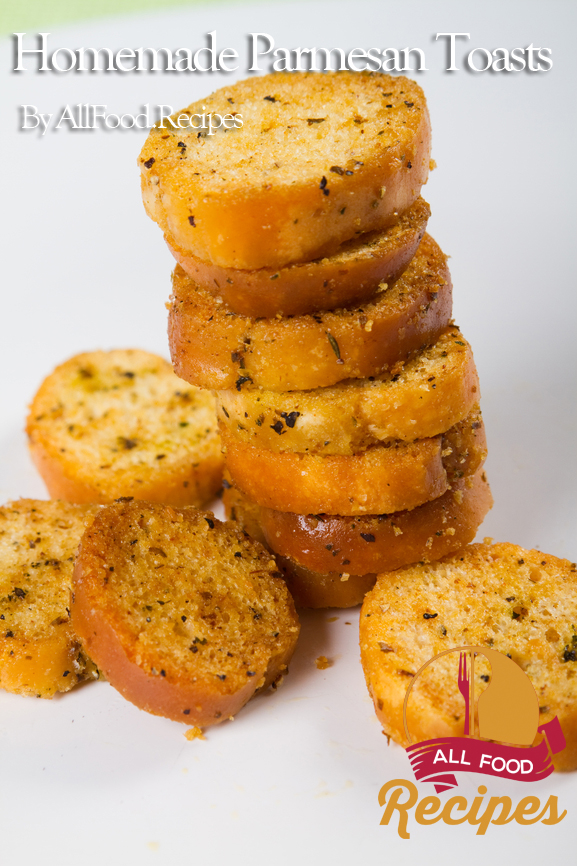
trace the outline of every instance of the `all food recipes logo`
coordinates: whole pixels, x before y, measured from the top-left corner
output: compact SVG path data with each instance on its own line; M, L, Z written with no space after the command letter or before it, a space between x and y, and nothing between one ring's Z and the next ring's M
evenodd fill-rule
M431 784L437 794L457 787L459 772L475 773L526 782L538 782L554 771L552 756L562 751L566 744L558 718L554 717L545 724L539 726L539 703L534 687L522 669L506 655L483 646L467 646L447 650L433 657L418 670L408 686L403 707L403 720L408 746L406 750L417 782ZM477 826L477 835L485 834L490 824L501 825L513 822L524 825L540 822L550 825L559 823L567 813L559 814L558 797L551 795L543 805L537 796L525 796L514 806L509 796L491 797L485 802L486 786L480 785L471 805L464 796L451 797L442 804L439 797L431 795L420 799L417 787L412 781L397 779L386 783L379 792L379 804L385 809L380 823L387 825L396 818L399 836L408 839L410 834L407 828L409 814L414 808L414 819L418 824L427 825L441 821L449 825L468 823ZM458 671L455 687L461 693L464 703L464 734L414 742L408 725L407 712L415 685L426 680L428 670L449 654L458 654ZM491 672L475 678L475 660ZM489 683L478 695L478 681Z

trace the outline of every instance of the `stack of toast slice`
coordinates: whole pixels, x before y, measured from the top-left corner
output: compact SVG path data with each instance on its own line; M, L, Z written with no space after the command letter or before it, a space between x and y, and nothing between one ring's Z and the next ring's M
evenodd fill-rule
M169 319L169 338L175 372L189 383L216 391L219 426L227 468L225 502L226 510L276 553L298 606L349 606L360 602L380 571L446 555L472 540L492 501L483 469L487 446L479 406L479 383L470 347L452 320L452 286L445 255L426 231L430 209L419 195L430 168L430 123L424 95L415 81L381 74L273 74L225 87L203 101L203 111L242 117L242 125L212 133L153 128L140 156L143 197L148 214L159 224L176 259ZM200 103L185 109L190 117L200 113Z
M296 607L351 607L365 599L361 615L361 656L368 687L385 732L405 745L400 721L408 677L448 643L487 645L517 661L539 692L539 718L560 716L570 745L556 767L575 767L575 564L510 545L468 545L493 502L483 468L487 452L477 373L470 346L452 319L452 286L445 256L426 231L430 208L419 196L430 166L430 125L424 96L416 83L380 74L268 75L224 88L178 116L215 112L243 122L213 131L154 127L140 156L144 202L177 260L168 322L172 360L178 379L163 359L133 350L79 355L53 371L33 400L27 426L32 455L51 493L67 502L19 501L0 508L0 547L3 551L0 686L20 694L48 697L102 673L124 696L146 711L203 727L228 719L256 693L283 680L299 635ZM419 737L460 733L459 699L448 698L443 670L429 681L411 723ZM225 456L224 498L229 524L195 508L213 494L221 478L220 439ZM489 678L483 668L474 684L478 693Z

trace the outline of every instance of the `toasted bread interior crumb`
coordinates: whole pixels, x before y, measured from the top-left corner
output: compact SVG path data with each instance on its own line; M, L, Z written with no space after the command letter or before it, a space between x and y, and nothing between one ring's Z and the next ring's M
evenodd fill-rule
M138 350L83 353L61 365L45 380L33 402L27 424L32 449L37 442L62 467L65 474L93 488L94 498L104 502L122 495L151 493L156 486L162 487L166 479L182 471L183 463L197 468L204 460L218 459L220 448L212 396L178 379L168 362L158 356Z
M70 595L74 556L84 529L97 510L92 506L76 506L65 503L23 499L3 506L0 513L0 687L23 695L51 697L57 692L66 692L83 679L98 676L96 669L83 652L70 623Z
M235 527L222 524L210 514L191 509L174 509L137 501L113 505L97 519L85 537L80 561L91 579L90 596L120 638L128 658L152 676L166 677L167 681L210 680L223 695L236 692L254 676L257 688L271 659L294 641L299 626L284 583L276 574L276 564L270 554Z
M400 137L408 147L420 123L425 104L421 89L413 80L383 75L362 75L346 73L282 73L249 79L221 89L185 109L191 115L206 107L207 112L242 113L244 121L240 129L220 127L211 137L186 128L170 134L170 129L153 128L141 153L140 162L144 176L175 176L183 183L200 187L206 195L221 194L223 189L244 190L270 183L282 186L308 180L318 186L321 176L329 172L329 159L341 170L328 175L334 185L348 170L352 175L364 166L362 162L391 148L397 149ZM155 158L154 167L149 169L145 164L153 153ZM324 117L316 117L322 105ZM187 147L176 145L181 140Z

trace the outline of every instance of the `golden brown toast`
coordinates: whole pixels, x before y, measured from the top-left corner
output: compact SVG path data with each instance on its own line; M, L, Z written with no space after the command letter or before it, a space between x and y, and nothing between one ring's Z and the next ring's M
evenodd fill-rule
M138 707L149 712L194 725L213 725L235 714L256 693L285 675L300 629L291 598L270 554L233 524L223 524L210 513L132 500L121 501L101 510L83 536L74 571L73 622L86 647L113 686Z
M173 295L169 317L169 339L172 359L176 373L191 384L219 390L260 387L274 391L303 390L329 386L346 379L379 375L424 346L433 344L450 323L452 308L452 288L445 256L432 238L425 234L414 257L399 279L363 306L290 318L256 319L235 315L223 304L218 304L210 292L194 283L178 265L173 276Z
M322 513L346 515L390 513L413 508L442 495L455 480L475 472L486 459L486 439L480 411L477 406L464 420L437 437L417 440L409 443L396 440L392 443L374 445L366 450L352 455L321 455L290 452L276 453L240 442L232 438L225 428L221 428L221 436L228 470L235 484L251 499L265 507L299 514Z
M150 217L184 250L203 260L224 267L246 269L283 266L332 254L338 246L358 233L381 229L393 223L413 204L428 176L430 157L430 122L422 88L407 78L374 73L339 72L335 73L280 73L247 79L225 87L173 116L188 115L185 128L173 128L169 122L153 127L139 157L144 205ZM203 116L213 115L210 126L220 128L197 131Z
M412 258L424 234L430 213L429 205L420 197L395 225L383 230L362 234L341 245L332 256L303 263L299 262L280 268L263 268L256 270L243 270L221 267L201 260L180 248L172 238L165 236L167 244L175 258L192 280L205 288L234 312L244 316L270 318L279 314L285 316L304 315L313 312L350 306L371 300L383 285L398 278Z
M121 496L138 496L153 501L169 502L175 505L200 505L210 500L218 490L222 475L222 458L212 395L187 384L175 376L169 363L160 357L139 350L81 353L61 365L44 380L31 405L27 425L31 455L52 496L75 502L110 502Z
M525 672L537 692L541 725L557 714L568 746L553 759L557 769L577 769L577 580L575 564L535 550L528 550L506 543L472 545L436 563L420 564L379 575L375 588L366 597L360 616L361 657L367 684L385 733L404 746L408 745L402 718L403 701L411 678L424 663L443 650L463 646L485 646L509 656ZM439 736L462 736L465 716L463 699L457 688L458 653L444 656L427 669L427 677L416 679L407 708L407 723L413 742ZM489 678L488 667L479 654L475 661L475 696L485 689Z
M86 525L98 511L98 507L74 505L62 502L23 499L0 506L0 688L23 695L50 698L57 692L67 692L82 680L99 677L96 668L84 653L70 620L70 596L74 556Z
M493 503L490 489L484 472L481 467L474 473L455 481L443 495L411 510L388 514L348 517L325 514L302 515L265 508L258 508L258 520L262 536L274 554L289 558L315 572L344 571L354 575L387 571L420 561L434 561L462 547L474 539L477 530Z
M351 608L361 604L367 592L374 586L376 579L376 574L353 575L345 571L333 571L326 573L313 571L291 559L276 555L277 563L297 608Z
M236 440L276 452L294 451L321 454L354 454L382 441L400 439L406 441L438 435L463 419L479 400L479 380L470 347L456 326L451 326L443 332L435 344L414 355L404 365L400 362L385 374L367 379L350 379L327 388L280 393L261 389L218 391L216 403L218 420Z
M351 607L361 603L367 591L374 585L377 571L405 566L419 560L432 561L458 549L473 539L480 524L492 504L492 497L483 470L479 469L475 474L454 483L452 489L440 497L413 510L386 515L349 518L330 515L298 515L259 507L236 488L225 473L223 501L227 517L238 522L249 535L267 545L275 554L277 562L297 607Z

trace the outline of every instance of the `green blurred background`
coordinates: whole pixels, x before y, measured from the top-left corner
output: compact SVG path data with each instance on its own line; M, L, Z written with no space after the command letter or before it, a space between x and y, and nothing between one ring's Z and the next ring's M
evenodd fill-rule
M181 6L212 5L228 2L243 2L243 0L1 0L0 5L0 34L32 30L37 31L63 23L147 10L164 9Z

